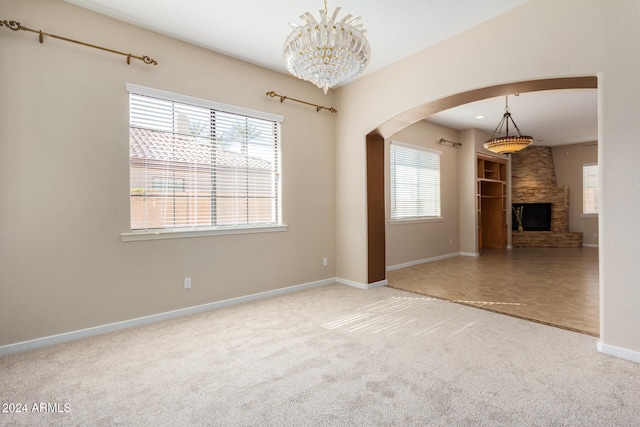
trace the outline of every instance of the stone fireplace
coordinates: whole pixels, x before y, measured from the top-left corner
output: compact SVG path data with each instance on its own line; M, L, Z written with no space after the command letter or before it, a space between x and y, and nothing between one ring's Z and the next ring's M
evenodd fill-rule
M557 187L555 172L551 147L533 145L522 151L511 155L512 206L516 207L523 204L526 212L528 204L550 204L551 210L550 230L542 230L529 228L522 232L517 232L517 222L515 226L516 231L512 231L512 246L517 247L582 247L582 233L569 231L569 187Z

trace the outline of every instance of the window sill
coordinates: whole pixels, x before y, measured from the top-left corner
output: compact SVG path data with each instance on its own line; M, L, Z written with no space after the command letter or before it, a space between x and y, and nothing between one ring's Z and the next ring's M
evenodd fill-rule
M580 214L580 217L587 218L598 218L598 214L596 213L591 214L587 214L583 213L584 214Z
M406 219L390 220L388 221L389 225L412 224L419 223L440 222L444 221L444 217L429 217L427 218L420 218Z
M162 229L143 231L134 231L120 234L122 242L166 239L183 238L200 237L224 235L247 234L277 232L283 232L288 230L288 225L270 225L250 226L227 228L193 229Z

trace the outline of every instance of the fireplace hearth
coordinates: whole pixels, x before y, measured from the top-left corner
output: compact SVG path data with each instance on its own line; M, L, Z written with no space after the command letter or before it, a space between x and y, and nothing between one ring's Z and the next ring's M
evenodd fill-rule
M551 231L552 217L552 203L513 203L514 210L522 209L522 223L524 231ZM518 231L518 223L516 219L515 213L512 209L512 231Z

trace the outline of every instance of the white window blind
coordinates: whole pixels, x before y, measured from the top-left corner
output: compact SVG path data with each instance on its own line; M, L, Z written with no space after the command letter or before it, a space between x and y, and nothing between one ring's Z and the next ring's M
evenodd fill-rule
M390 182L391 204L391 220L430 218L441 217L440 178L440 152L419 147L392 141L390 147Z
M598 214L598 190L599 186L598 181L599 179L598 164L588 164L583 166L583 214Z
M133 85L127 85L130 92L130 180L131 230L190 229L280 224L281 197L280 182L280 116L271 115Z

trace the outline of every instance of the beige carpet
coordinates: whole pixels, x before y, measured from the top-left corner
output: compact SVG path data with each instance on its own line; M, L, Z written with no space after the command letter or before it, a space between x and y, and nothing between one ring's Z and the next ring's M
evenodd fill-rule
M637 426L640 415L640 365L597 353L593 337L388 288L364 291L337 284L292 294L0 358L0 401L4 404L27 404L27 413L0 413L0 425L234 426L352 426L581 425ZM63 412L33 412L42 403Z

